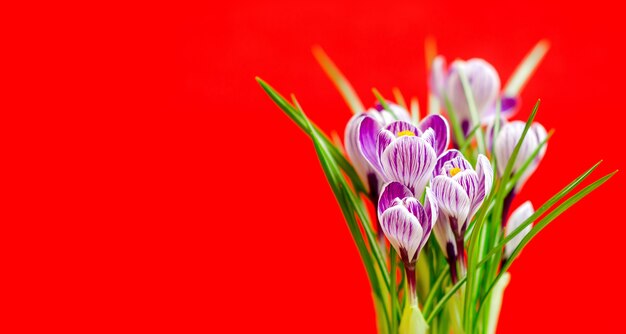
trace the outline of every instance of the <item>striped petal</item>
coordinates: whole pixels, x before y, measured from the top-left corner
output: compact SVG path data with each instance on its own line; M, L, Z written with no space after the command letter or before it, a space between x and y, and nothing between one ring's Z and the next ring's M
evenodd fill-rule
M453 218L457 223L457 232L460 236L463 225L467 221L470 211L470 199L464 188L457 182L451 178L446 176L437 176L432 180L431 187L435 195L440 211L440 217L442 213L447 216L448 219Z
M470 216L471 217L476 213L486 198L490 193L493 183L493 170L491 164L485 155L479 154L476 167L476 173L478 177L478 185L477 192L471 201Z
M504 125L498 134L495 143L495 148L494 152L497 158L498 174L502 176L509 160L515 147L519 141L525 127L525 123L521 121L514 121ZM538 123L533 123L522 143L516 160L513 164L512 173L516 173L531 156L541 142L546 138L547 134L544 127ZM520 191L522 186L536 169L539 163L545 154L546 150L546 146L544 146L531 164L520 178L515 188L516 192Z
M397 181L405 185L411 190L415 197L420 198L436 163L436 154L433 148L425 141L419 137L413 137L405 136L397 139L390 144L383 152L381 158L381 165L385 176L388 180Z
M451 227L448 217L444 214L439 214L437 221L434 225L433 229L437 242L448 259L456 259L458 253L457 251L454 233Z
M443 167L445 163L454 159L458 157L463 157L462 153L456 149L452 149L447 151L442 155L438 158L434 169L433 178L439 175L446 175L446 171L443 168Z
M376 146L378 134L382 126L372 116L365 115L361 121L358 131L359 135L358 137L359 147L358 145L361 154L366 160L368 162L372 169L380 173L381 169L377 153L376 152Z
M366 186L368 186L368 175L373 172L373 168L372 168L362 152L359 142L359 136L361 124L367 115L362 113L353 116L349 121L346 127L344 140L345 144L346 152L348 156L359 176Z
M445 91L455 113L460 121L471 119L467 101L459 73L463 71L468 80L470 87L479 116L487 112L489 108L493 106L498 96L500 89L500 79L494 67L484 60L475 58L467 61L456 61L452 63L445 86Z
M411 192L407 187L400 183L393 181L395 182L390 182L384 185L379 198L377 212L378 210L378 216L381 217L383 212L392 206L393 202L397 199L401 200L405 198L413 196Z
M403 135L419 136L423 133L421 130L409 122L403 121L395 121L385 126L385 129L393 133L395 137L399 137Z
M422 222L422 226L424 231L424 236L420 248L424 246L426 242L429 237L433 227L437 223L439 208L434 194L430 188L426 188L426 193L424 209L427 218L428 224L425 224L425 222Z
M416 255L423 236L423 231L417 217L412 214L404 205L396 205L386 210L381 217L381 228L392 246L405 262L410 262Z
M532 204L530 201L526 201L515 210L511 215L505 228L505 235L508 236L514 231L527 219L534 214L534 209ZM523 229L521 233L518 234L509 241L505 246L505 259L508 259L526 235L530 232L532 228L532 223Z
M547 142L541 149L531 164L520 178L517 183L514 190L518 193L526 182L538 167L540 163L545 155L547 150ZM529 131L529 135L533 135L536 139L537 145L541 144L541 142L545 140L547 136L547 133L545 129L541 124L537 123L533 123ZM534 151L536 148L532 150Z
M449 128L448 123L445 118L440 115L435 114L427 116L421 123L419 127L422 132L426 132L426 130L430 128L433 129L435 135L434 146L437 156L439 156L444 153L445 149L448 147L450 138L449 133Z

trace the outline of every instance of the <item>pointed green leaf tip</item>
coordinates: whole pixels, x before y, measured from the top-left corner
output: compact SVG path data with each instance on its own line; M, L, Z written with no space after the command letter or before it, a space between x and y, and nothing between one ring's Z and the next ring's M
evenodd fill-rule
M354 114L361 113L365 111L364 105L363 104L350 83L335 64L320 46L313 46L312 51L314 56L326 74L335 86L348 106Z

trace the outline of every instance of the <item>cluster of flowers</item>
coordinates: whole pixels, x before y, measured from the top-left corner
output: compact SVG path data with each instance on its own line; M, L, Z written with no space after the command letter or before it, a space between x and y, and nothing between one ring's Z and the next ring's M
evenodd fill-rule
M452 281L457 281L464 273L466 264L464 240L469 224L491 191L494 180L494 168L488 157L479 153L474 167L457 148L449 149L451 141L449 122L439 114L431 114L417 124L412 123L409 112L397 104L382 102L365 112L354 115L346 126L345 137L346 152L377 208L379 238L385 236L403 262L411 295L411 305L417 305L415 278L415 264L432 231L448 262ZM519 99L501 94L498 74L490 64L483 60L455 61L446 71L444 58L436 57L431 74L431 89L443 105L449 106L447 112L452 112L461 125L464 137L469 135L473 125L470 109L459 73L463 71L467 77L481 123L487 126L487 144L495 159L495 168L501 178L524 129L525 122L508 120L516 111ZM545 139L548 134L540 123L533 123L521 146L511 173L516 173ZM510 202L538 165L545 153L545 144L505 199L502 222L506 224ZM532 203L526 202L513 212L504 230L511 232L534 213ZM525 235L520 233L506 245L504 260L508 257ZM498 121L502 128L493 139L493 123L499 113ZM496 101L501 101L501 110L497 112ZM528 225L525 232L532 228Z
M363 263L371 285L379 333L495 333L504 291L510 279L508 269L532 238L563 212L611 178L615 171L599 179L557 204L586 179L599 163L590 168L535 210L529 200L509 213L513 200L544 157L549 136L542 125L534 122L538 102L527 122L512 119L520 107L519 93L548 50L548 42L540 41L526 56L503 87L495 68L482 59L458 60L447 66L443 57L435 57L430 63L428 115L420 121L417 100L413 98L408 107L398 89L394 91L396 104L386 100L374 89L378 102L367 110L348 81L321 48L314 49L314 54L354 114L347 124L344 145L336 135L333 141L308 118L293 95L291 103L259 77L258 82L272 100L312 139L323 170L340 207ZM375 220L367 214L365 203L367 199L374 204ZM427 40L426 50L428 55L437 53ZM433 231L436 241L428 241ZM399 282L397 272L405 273Z

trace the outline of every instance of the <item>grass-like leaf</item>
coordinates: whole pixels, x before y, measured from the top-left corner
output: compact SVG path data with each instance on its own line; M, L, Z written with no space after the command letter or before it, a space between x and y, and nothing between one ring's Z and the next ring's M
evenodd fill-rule
M505 95L513 97L514 96L518 96L521 91L540 63L548 51L550 46L549 42L546 40L540 40L534 47L525 57L515 70L504 87L503 91Z
M523 229L534 222L538 218L553 207L556 203L566 196L572 191L590 175L603 161L599 161L593 166L587 170L566 186L563 189L553 196L540 207L529 217L507 236L500 240L484 257L478 265L479 266L483 264L492 256L499 252L501 252L505 244L511 240L516 236L523 231Z
M510 267L525 246L542 230L551 222L559 216L565 211L609 180L613 176L618 172L614 171L589 185L568 199L547 215L525 236L506 262L499 273L489 286L481 300L485 300L489 295L499 280ZM477 313L479 313L483 304L481 304Z
M473 93L470 86L468 79L466 75L464 66L462 66L458 72L459 76L468 105L473 124L474 125L478 125L478 129L476 135L477 142L478 146L478 152L482 154L486 154L486 146L483 133L480 127L481 121L480 116L478 113L474 99Z
M434 307L432 312L426 316L426 321L427 323L431 323L433 319L443 308L447 302L459 289L466 282L467 278L468 277L463 277L439 300L435 307Z
M326 74L330 79L338 90L346 103L354 114L361 113L365 111L364 105L363 104L350 83L335 64L328 56L320 46L316 46L312 49L314 56L319 63Z
M476 222L474 229L470 238L468 253L468 269L467 273L468 281L465 298L464 311L465 331L470 332L473 327L473 309L472 305L475 305L474 297L476 294L476 288L475 283L479 252L479 250L484 247L485 240L479 238L482 228L486 221L485 219ZM508 180L522 144L529 130L536 115L540 103L539 99L527 121L524 129L518 142L513 151L505 169L498 191L496 198L496 203L493 217L496 223L501 215L502 208L502 204L506 195L506 187Z
M397 104L407 110L408 110L408 107L405 100L403 95L398 87L394 87L393 89L392 87L392 93Z
M284 111L287 116L294 121L299 128L303 130L306 134L310 136L314 133L318 134L323 142L329 146L330 153L337 163L346 174L357 191L363 193L367 193L363 184L354 168L345 157L332 143L332 142L316 125L312 124L313 133L308 127L307 122L299 112L280 94L268 84L260 78L256 77L257 81L268 95L280 109Z

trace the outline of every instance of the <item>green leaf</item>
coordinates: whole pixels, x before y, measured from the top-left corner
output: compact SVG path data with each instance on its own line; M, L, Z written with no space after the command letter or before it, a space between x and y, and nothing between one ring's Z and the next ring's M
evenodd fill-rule
M431 323L434 317L442 310L446 303L466 281L467 277L464 277L458 281L438 302L431 313L426 317L426 321L427 323Z
M411 99L410 104L410 109L411 119L413 123L413 124L418 125L420 121L420 112L418 99L415 97Z
M592 173L602 162L601 160L594 165L579 176L547 201L540 207L529 217L506 237L505 237L489 251L478 265L479 266L483 264L492 256L499 252L501 252L505 244L511 240L520 233L522 232L525 227L531 224L539 217L546 212L560 200L572 191Z
M393 89L392 87L392 93L397 104L407 110L408 110L408 107L405 100L403 95L398 87L394 87Z
M330 79L340 93L346 103L354 114L365 112L364 106L350 83L335 64L328 56L320 46L316 46L312 49L314 56L326 74Z
M481 123L481 120L477 110L472 91L467 77L465 73L464 67L461 67L458 73L468 105L473 124L479 126L479 128L476 134L478 147L478 152L482 154L486 154L486 144L484 139L484 135L480 127Z
M465 137L463 131L454 111L450 101L446 96L444 99L446 106L447 114L449 119L452 126L452 131L455 138L455 141L458 147L465 147Z
M372 286L373 293L382 301L386 299L381 292L377 274L373 264L371 256L360 232L358 224L354 215L354 209L351 205L349 196L350 190L346 185L342 176L332 157L328 152L328 147L317 133L302 111L294 97L294 101L307 126L307 131L312 134L311 136L313 143L323 170L335 195L357 248L362 259L369 279Z
M280 109L302 129L305 133L311 137L313 132L318 134L323 142L329 146L329 150L337 163L346 174L357 191L363 193L367 193L367 192L355 169L339 150L332 144L332 142L316 125L312 124L312 130L309 130L306 120L302 116L285 98L259 77L256 77L257 81L268 95Z
M394 118L394 119L398 120L398 118L394 111L392 110L387 102L376 88L372 88L372 91L376 98L385 110L389 112Z
M559 216L565 211L609 180L613 176L618 172L614 171L591 184L580 191L565 201L554 210L547 215L525 236L506 262L497 276L489 286L481 300L485 300L489 295L500 279L507 271L525 246L542 230L551 222ZM479 306L482 307L483 303Z
M466 331L469 332L473 327L473 312L476 310L471 306L475 304L474 296L476 295L476 288L475 284L477 279L476 275L479 259L477 258L480 254L479 250L484 247L485 240L479 238L483 226L486 220L477 221L470 238L468 253L468 269L467 273L468 281L466 292L464 308L464 323ZM522 144L536 115L540 103L539 99L527 121L524 129L519 140L514 149L508 162L499 186L496 198L496 204L494 208L494 219L496 228L499 228L499 221L501 214L503 201L506 195L506 186L513 166L517 157Z
M519 95L528 80L541 62L545 55L549 49L549 42L546 40L540 40L534 47L525 57L515 70L504 87L503 91L505 95L513 97Z
M524 163L518 170L511 178L507 185L507 193L511 191L515 186L521 177L533 162L538 154L547 143L554 133L554 130L551 130L546 137L537 147L531 154Z

